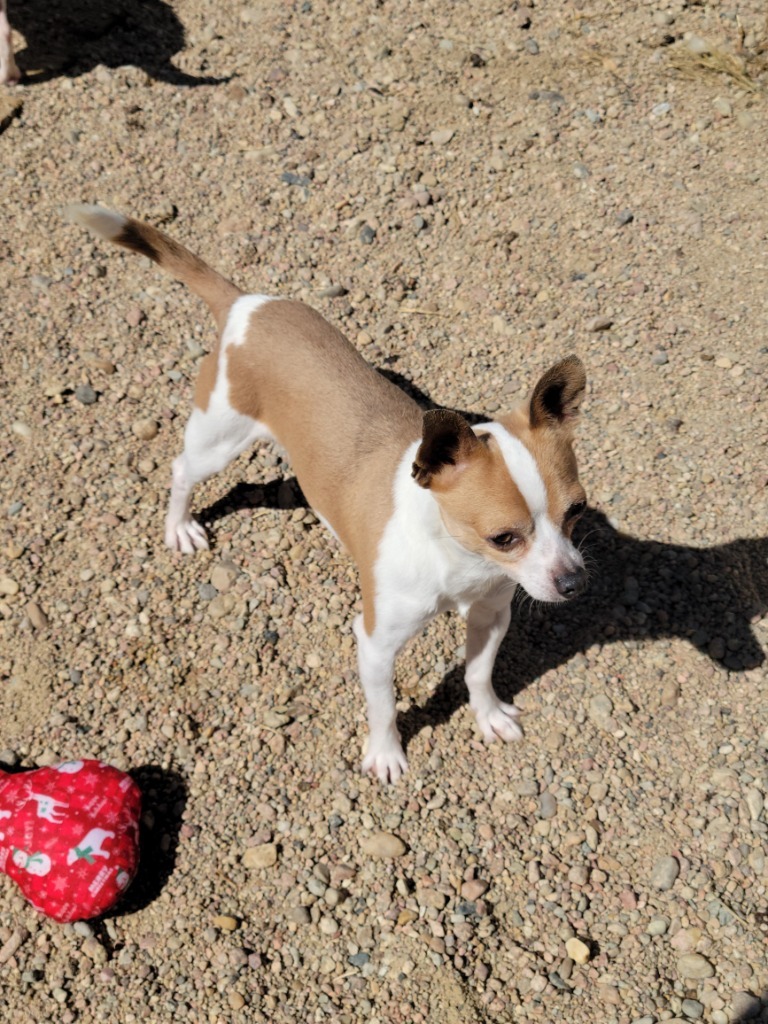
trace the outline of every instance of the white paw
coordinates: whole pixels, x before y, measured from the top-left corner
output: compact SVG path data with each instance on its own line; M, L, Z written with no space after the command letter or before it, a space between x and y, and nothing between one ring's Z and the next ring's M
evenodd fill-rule
M408 763L402 748L399 744L383 749L369 751L364 758L362 765L363 773L375 775L383 784L393 784L408 770Z
M497 738L507 742L520 740L524 734L517 720L521 712L516 706L499 701L481 710L475 711L478 724L485 739L490 742L494 742Z
M178 523L166 523L165 542L168 547L186 554L190 554L198 550L207 550L209 546L205 530L197 521L191 519Z

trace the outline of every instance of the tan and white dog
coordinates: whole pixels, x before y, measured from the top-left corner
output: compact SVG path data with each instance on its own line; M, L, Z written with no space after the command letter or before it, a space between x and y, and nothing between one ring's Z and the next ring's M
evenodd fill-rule
M68 217L104 238L151 258L208 303L221 333L215 349L203 359L182 453L174 462L165 537L168 546L186 553L209 547L204 529L189 513L192 487L220 470L256 441L275 440L286 449L307 501L358 562L364 611L354 624L370 734L362 769L392 783L408 768L395 720L394 661L403 645L441 611L455 609L467 617L466 678L472 708L485 738L519 739L518 708L498 699L490 680L496 654L510 622L510 602L518 583L535 599L558 603L578 595L587 579L582 558L569 536L586 504L572 447L573 425L586 383L580 359L570 355L541 376L528 403L496 421L473 427L459 413L443 410L422 411L412 399L374 370L334 326L301 302L244 294L197 257L157 229L97 206L69 206Z

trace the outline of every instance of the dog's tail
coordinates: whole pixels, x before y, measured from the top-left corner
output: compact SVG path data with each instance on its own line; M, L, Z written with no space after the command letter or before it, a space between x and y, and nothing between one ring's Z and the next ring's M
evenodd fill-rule
M156 228L100 206L81 204L71 204L64 209L67 218L107 240L150 258L175 278L185 284L209 306L220 327L222 327L231 304L242 294L238 288L183 246Z

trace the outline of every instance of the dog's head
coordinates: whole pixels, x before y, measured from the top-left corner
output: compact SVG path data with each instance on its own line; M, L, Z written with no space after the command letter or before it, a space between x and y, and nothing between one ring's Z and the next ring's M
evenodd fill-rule
M551 368L539 380L528 403L496 421L472 427L460 414L444 410L431 410L424 414L423 435L413 466L413 476L419 485L430 490L438 503L446 529L460 545L498 565L535 599L558 603L580 594L587 580L582 557L571 541L572 528L586 507L585 490L580 484L572 444L574 427L586 382L583 364L573 355Z

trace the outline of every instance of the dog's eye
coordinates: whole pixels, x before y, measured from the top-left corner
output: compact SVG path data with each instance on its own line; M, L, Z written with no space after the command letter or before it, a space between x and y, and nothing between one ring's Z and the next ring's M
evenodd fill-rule
M515 547L522 539L518 533L511 531L507 531L488 538L490 544L500 550L504 551L508 551Z
M580 501L571 505L566 512L564 518L566 522L572 522L579 518L584 512L586 508L586 501Z

